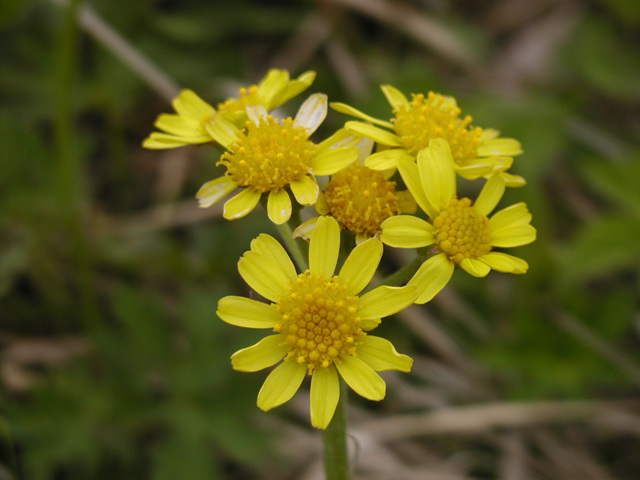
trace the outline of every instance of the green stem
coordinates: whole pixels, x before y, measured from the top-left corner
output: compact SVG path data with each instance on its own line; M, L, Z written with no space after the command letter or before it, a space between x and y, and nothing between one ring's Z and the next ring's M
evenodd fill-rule
M326 480L349 480L349 466L347 454L347 424L346 419L347 391L345 384L341 381L341 388L340 397L333 417L329 425L323 433L325 476Z
M293 232L289 223L286 223L276 226L282 239L292 255L293 259L300 271L305 271L308 267L307 262L299 244L293 236Z

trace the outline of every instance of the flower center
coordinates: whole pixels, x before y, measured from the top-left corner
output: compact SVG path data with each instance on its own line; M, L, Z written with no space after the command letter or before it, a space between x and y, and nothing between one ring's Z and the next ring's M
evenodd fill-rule
M302 126L293 126L293 119L289 118L283 120L281 124L271 116L261 119L259 126L251 122L246 122L246 132L238 133L238 139L229 148L229 152L225 152L218 163L227 166L227 172L240 187L252 187L262 193L278 190L307 174L309 170L309 164L316 151L317 146L308 140L306 131Z
M453 199L448 207L440 213L434 221L436 243L441 251L448 255L451 260L459 264L466 258L475 259L491 251L490 240L490 231L487 217L479 214L471 204L471 200L467 198L461 199Z
M327 368L340 357L355 354L355 348L358 338L366 335L359 327L360 319L357 314L359 297L347 294L347 286L341 282L336 275L326 280L320 273L307 271L298 276L295 282L290 285L289 291L274 306L282 316L282 320L274 327L275 331L284 335L286 342L291 348L286 358L295 358L298 363L306 365L310 374L316 366Z
M476 158L476 154L482 132L481 127L471 127L472 118L468 115L463 118L459 118L461 111L453 101L441 95L430 92L426 99L423 94L414 95L409 105L401 105L395 112L394 129L406 149L410 154L415 155L429 145L429 141L434 138L444 138L449 144L454 161Z
M223 102L218 104L217 107L218 112L222 114L231 115L239 113L244 113L247 105L256 105L260 103L260 100L258 94L258 86L252 85L246 88L244 87L239 88L239 98L230 98Z
M341 226L354 233L372 236L380 230L380 226L383 221L399 212L398 198L395 189L395 182L387 181L380 172L372 170L362 165L355 164L333 175L325 187L325 196L331 215L338 221Z

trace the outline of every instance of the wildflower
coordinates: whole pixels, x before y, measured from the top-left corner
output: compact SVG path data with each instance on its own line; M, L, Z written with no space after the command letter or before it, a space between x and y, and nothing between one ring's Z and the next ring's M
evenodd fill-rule
M414 162L419 151L427 147L433 138L442 138L449 143L451 150L456 172L465 179L473 179L498 173L502 175L508 186L522 186L525 182L521 177L505 173L512 164L514 156L522 153L519 142L509 138L501 138L496 130L471 126L472 119L469 115L460 118L461 111L453 97L447 97L430 92L426 97L422 94L413 95L410 102L398 89L385 84L381 88L393 110L394 118L389 121L381 120L370 116L350 106L340 103L331 103L333 109L354 116L364 121L350 121L345 124L345 128L354 134L370 138L386 148L368 157L366 165L372 169L381 170L402 166L403 161Z
M281 105L310 86L315 78L315 72L305 72L296 79L290 81L289 74L286 70L271 69L258 85L239 88L239 98L231 98L219 104L216 110L192 91L187 89L181 91L172 102L176 114L160 114L154 125L163 132L153 132L143 142L143 147L150 149L162 149L173 148L191 144L201 144L213 142L213 138L208 131L207 125L218 112L240 128L248 119L244 108L249 105L263 105L267 112Z
M387 370L410 371L412 361L408 356L399 354L388 340L367 334L380 323L381 318L395 313L410 305L416 295L413 286L397 287L380 286L362 295L357 296L369 282L377 268L382 255L382 243L377 239L370 239L354 248L337 275L334 274L340 247L340 235L338 223L330 217L323 217L318 220L309 244L309 269L298 275L293 264L282 246L271 236L262 234L251 242L251 250L240 259L238 266L240 274L250 287L272 303L268 304L244 297L228 296L219 301L217 314L223 321L240 327L272 329L274 333L250 347L238 351L231 356L233 369L251 372L278 365L267 377L258 395L257 404L264 412L288 401L299 388L305 376L311 376L310 413L312 426L324 429L330 423L340 395L339 376L358 394L370 400L378 401L385 397L386 383L376 372Z
M235 124L238 128L242 128L247 120L246 107L250 106L261 105L269 112L282 105L290 99L307 89L314 81L316 73L312 71L307 71L295 79L290 80L289 72L285 70L271 69L258 85L253 85L239 88L239 97L229 99L217 105L217 111Z
M389 218L382 225L381 241L389 246L404 248L416 248L432 246L434 255L425 261L408 284L415 285L418 291L417 303L424 303L432 299L448 282L456 265L475 277L485 277L491 269L508 273L521 274L527 271L528 265L524 260L501 252L493 251L494 247L517 247L533 242L536 237L536 230L530 225L531 215L524 203L519 203L498 211L491 218L487 217L499 202L505 190L505 181L498 175L494 175L486 182L475 203L468 198L456 198L456 182L452 156L447 141L436 139L430 142L429 147L419 152L417 156L417 164L411 164L403 171L403 178L421 209L429 216L430 222L414 216L401 215Z
M396 182L389 180L396 171L390 170L383 172L372 170L364 165L365 158L371 153L373 142L366 138L355 138L343 130L343 143L356 146L360 160L333 174L319 195L315 208L320 215L329 215L336 219L341 227L355 235L357 245L378 234L383 220L400 213L415 213L417 206L409 191L396 190ZM294 235L308 239L308 235L313 229L318 217L314 217L302 224L294 231Z
M324 120L327 110L326 94L313 94L303 103L294 119L289 117L281 121L268 114L263 106L246 107L250 119L246 124L246 131L242 131L221 115L216 115L207 126L209 132L215 140L227 150L217 164L227 167L225 175L204 184L196 195L202 207L210 207L238 187L243 190L225 203L223 216L230 220L241 218L253 210L263 194L267 194L267 214L273 223L281 224L289 220L292 212L292 203L286 188L290 189L298 203L302 205L313 205L317 200L319 189L315 176L333 174L356 160L358 151L354 148L334 148L331 137L317 145L308 138Z

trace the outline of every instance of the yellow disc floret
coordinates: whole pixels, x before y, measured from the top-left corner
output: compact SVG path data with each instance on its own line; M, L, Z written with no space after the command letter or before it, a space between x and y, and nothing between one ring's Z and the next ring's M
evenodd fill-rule
M436 229L434 233L438 249L448 255L451 260L459 264L466 258L475 259L491 251L490 238L490 230L488 226L488 218L478 213L471 204L471 200L467 198L453 199L447 208L440 213L433 221L433 225Z
M335 218L341 226L354 233L372 236L380 230L380 226L383 221L399 212L398 196L395 191L395 182L387 181L380 172L372 170L362 165L355 164L333 175L325 188L325 197L330 210L331 216Z
M395 132L399 136L404 147L410 154L415 155L421 150L428 147L430 139L443 138L448 142L454 160L462 160L476 158L482 130L480 127L471 127L472 118L468 115L463 118L459 118L461 111L453 100L430 91L427 97L422 94L413 95L412 100L408 105L402 105L394 112L396 117L392 120Z
M339 358L350 355L354 355L359 338L366 335L358 325L361 321L357 314L358 310L358 296L347 295L347 286L336 276L326 280L320 273L307 271L298 276L295 282L291 284L289 290L274 306L282 316L282 320L273 328L277 332L283 334L290 350L286 358L293 358L299 363L305 365L310 373L318 366L327 368Z
M288 118L280 123L270 115L261 119L259 126L252 122L246 122L246 132L238 133L238 140L229 147L229 151L224 153L218 163L227 166L227 172L239 187L251 187L262 193L269 192L283 188L295 180L299 180L310 171L309 165L318 147L308 140L306 130L300 126L294 126L294 119Z
M217 107L218 112L224 115L232 115L240 112L244 113L247 106L260 104L260 99L258 93L258 85L250 85L252 86L239 88L239 98L230 98L223 102L218 104Z

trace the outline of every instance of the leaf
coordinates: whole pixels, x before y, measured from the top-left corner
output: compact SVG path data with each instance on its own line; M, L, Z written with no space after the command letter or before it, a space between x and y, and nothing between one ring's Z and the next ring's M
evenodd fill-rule
M640 100L640 88L638 88L638 80L640 76L640 56L636 49L629 48L627 44L629 40L623 39L613 25L607 23L600 18L590 18L579 27L571 53L575 61L576 67L582 74L588 82L608 95L621 100Z
M628 267L632 268L637 267L640 259L640 219L631 216L619 215L612 214L595 220L583 226L562 256L568 280L590 280Z

